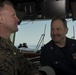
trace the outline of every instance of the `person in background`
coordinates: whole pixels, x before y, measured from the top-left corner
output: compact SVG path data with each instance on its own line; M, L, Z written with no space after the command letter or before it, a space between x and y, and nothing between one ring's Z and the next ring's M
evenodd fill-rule
M22 46L22 44L19 44L18 48L21 48Z
M22 47L28 48L27 43L23 43L23 46Z
M74 39L73 39L66 37L66 35L68 31L67 22L65 18L59 17L54 17L51 22L51 28L50 26L51 30L50 33L52 40L51 40L46 44L42 47L40 57L40 62L42 66L49 66L53 68L56 74L57 75L76 75L76 40Z
M2 75L39 75L39 71L37 69L32 63L33 62L28 61L23 55L24 54L20 53L18 49L14 46L13 45L10 40L9 38L12 32L13 33L14 33L18 31L18 24L19 20L16 15L16 13L14 9L12 4L10 2L4 1L4 2L0 4L0 68Z

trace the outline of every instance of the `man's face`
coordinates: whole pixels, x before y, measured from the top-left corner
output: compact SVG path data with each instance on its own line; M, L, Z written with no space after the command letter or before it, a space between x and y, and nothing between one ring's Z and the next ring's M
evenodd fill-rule
M5 6L2 12L2 22L3 28L4 28L6 32L13 33L17 31L18 31L18 24L19 20L16 15L15 11L11 6L5 5Z
M51 30L51 38L52 38L54 42L61 42L66 36L68 29L64 27L63 22L60 20L56 20L52 23Z

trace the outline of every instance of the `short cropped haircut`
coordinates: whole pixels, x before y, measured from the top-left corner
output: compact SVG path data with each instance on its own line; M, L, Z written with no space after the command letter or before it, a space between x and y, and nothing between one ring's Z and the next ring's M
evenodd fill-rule
M65 18L61 17L54 17L51 22L51 27L52 25L52 23L57 20L61 20L62 21L65 28L67 28L67 22Z
M9 1L3 1L5 2L1 2L0 5L0 12L4 7L4 5L8 5L13 7L13 4Z
M3 5L9 5L13 7L13 4L9 1L5 1L4 0Z

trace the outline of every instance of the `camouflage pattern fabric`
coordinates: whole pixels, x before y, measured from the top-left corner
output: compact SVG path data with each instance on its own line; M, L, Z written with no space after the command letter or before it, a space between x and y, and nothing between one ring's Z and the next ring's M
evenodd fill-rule
M29 61L24 57L22 53L20 53L18 49L14 46L13 45L10 40L5 39L1 37L0 38L0 68L3 75L35 75L33 74L38 73L37 68L32 64L33 63Z

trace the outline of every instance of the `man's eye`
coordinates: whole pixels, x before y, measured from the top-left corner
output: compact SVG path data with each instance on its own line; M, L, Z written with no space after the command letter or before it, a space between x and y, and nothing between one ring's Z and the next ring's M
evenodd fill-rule
M62 30L59 28L57 28L57 30Z

